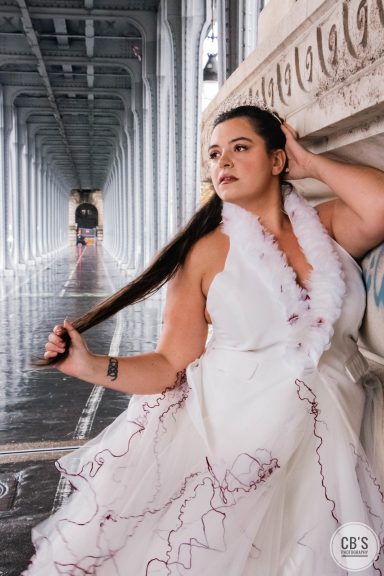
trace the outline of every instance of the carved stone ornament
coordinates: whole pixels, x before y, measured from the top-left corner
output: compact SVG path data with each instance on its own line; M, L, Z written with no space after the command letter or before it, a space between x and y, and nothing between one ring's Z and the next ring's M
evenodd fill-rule
M383 102L382 77L382 62L384 54L384 0L326 0L317 3L317 9L311 14L312 3L301 0L293 4L288 18L282 21L278 33L271 29L267 42L262 42L240 67L233 73L203 117L203 124L210 122L222 105L235 103L237 99L248 98L262 108L275 111L281 116L289 118L296 115L303 117L303 110L310 110L310 114L300 132L309 133L323 128L355 113Z
M283 120L271 107L267 106L265 102L259 95L255 95L251 89L250 89L244 93L237 93L228 97L221 103L216 112L216 117L222 114L230 111L236 108L244 106L252 106L257 107L271 114L281 124Z

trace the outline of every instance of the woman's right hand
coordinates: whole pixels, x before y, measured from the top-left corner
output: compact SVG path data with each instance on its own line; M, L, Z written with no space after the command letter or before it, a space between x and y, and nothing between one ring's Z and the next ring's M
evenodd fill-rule
M49 335L45 348L44 358L48 360L54 360L57 356L65 351L65 342L62 336L66 332L70 338L70 343L67 357L54 363L53 366L62 372L70 376L81 378L84 373L89 369L89 365L92 355L88 348L84 339L68 320L64 320L63 325L56 325L53 330Z

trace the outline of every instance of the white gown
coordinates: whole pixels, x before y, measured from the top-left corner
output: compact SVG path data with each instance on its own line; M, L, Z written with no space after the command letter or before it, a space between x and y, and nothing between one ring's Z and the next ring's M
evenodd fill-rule
M56 465L77 489L60 510L33 530L33 541L38 550L24 575L171 576L344 576L349 573L334 562L329 551L330 538L337 527L346 522L362 522L373 528L384 545L384 497L372 463L368 461L359 440L365 397L363 382L364 366L356 342L366 300L359 266L324 230L314 209L293 191L285 197L285 208L304 253L313 270L306 290L299 286L294 272L270 235L255 216L234 204L223 203L223 229L230 239L230 248L224 270L215 277L208 293L207 305L214 331L204 353L179 374L179 386L160 395L133 396L128 409L94 439L75 452L60 459ZM384 575L383 548L381 554L363 576Z

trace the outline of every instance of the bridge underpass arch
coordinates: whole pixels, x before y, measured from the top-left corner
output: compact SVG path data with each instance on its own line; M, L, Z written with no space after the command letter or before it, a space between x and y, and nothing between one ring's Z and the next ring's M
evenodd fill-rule
M96 207L88 202L83 202L77 207L75 217L76 223L78 227L83 228L96 228L98 224L98 212Z

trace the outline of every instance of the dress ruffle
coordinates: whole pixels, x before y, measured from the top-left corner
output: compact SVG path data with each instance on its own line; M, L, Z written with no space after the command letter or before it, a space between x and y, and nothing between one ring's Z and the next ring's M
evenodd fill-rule
M332 241L320 221L315 209L299 196L293 188L288 187L283 196L285 210L289 216L296 236L312 268L307 289L302 288L298 283L296 275L293 269L288 263L285 253L280 250L275 238L261 225L259 217L235 204L227 202L223 204L223 231L235 242L242 245L249 256L249 265L257 268L260 278L275 292L277 297L285 306L287 321L291 328L291 335L287 343L286 356L290 362L297 362L308 368L316 366L324 350L328 348L334 331L334 325L340 314L345 288L343 270L337 254L333 247Z

